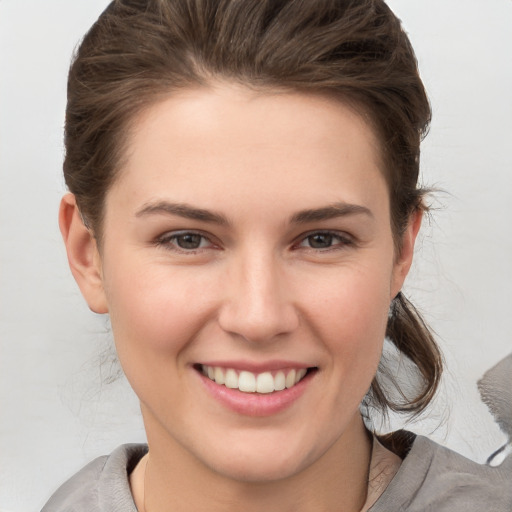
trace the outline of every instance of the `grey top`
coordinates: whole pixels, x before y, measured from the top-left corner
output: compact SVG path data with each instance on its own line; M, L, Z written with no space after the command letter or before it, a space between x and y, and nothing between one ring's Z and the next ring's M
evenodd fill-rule
M374 512L428 512L512 512L512 456L508 457L500 466L494 467L475 463L448 449L437 444L425 437L417 436L397 473L382 495L369 511ZM120 446L109 456L103 456L93 461L63 485L43 508L42 512L137 512L130 490L128 475L147 450L147 445L130 444Z

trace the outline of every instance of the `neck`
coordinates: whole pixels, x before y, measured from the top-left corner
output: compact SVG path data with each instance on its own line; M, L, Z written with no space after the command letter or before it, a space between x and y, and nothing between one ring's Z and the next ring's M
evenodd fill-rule
M145 512L165 512L175 510L186 512L207 509L211 512L224 512L233 510L279 512L290 510L297 512L360 512L367 499L369 470L372 447L371 441L358 414L347 430L319 459L307 467L284 478L270 481L247 481L237 480L221 474L203 464L177 443L170 441L169 436L155 428L148 429L149 454L132 475L132 489L138 510Z

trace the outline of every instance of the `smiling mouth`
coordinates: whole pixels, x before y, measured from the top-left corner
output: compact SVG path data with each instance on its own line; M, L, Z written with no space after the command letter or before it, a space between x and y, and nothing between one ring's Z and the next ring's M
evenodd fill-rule
M315 368L303 368L280 370L273 372L268 371L260 373L255 373L248 371L238 371L232 368L227 368L215 366L210 366L209 365L196 365L196 369L212 381L219 385L238 390L244 393L256 393L267 394L292 388L297 384L309 373L315 370Z

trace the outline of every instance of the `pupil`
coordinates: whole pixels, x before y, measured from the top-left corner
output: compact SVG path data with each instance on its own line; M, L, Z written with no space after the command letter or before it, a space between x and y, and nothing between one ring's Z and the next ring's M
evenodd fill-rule
M201 241L201 235L195 234L186 234L184 235L180 235L177 239L177 243L180 248L187 249L195 249L199 248Z
M328 234L314 234L316 235L309 236L308 239L309 243L312 248L326 248L332 246L332 235Z

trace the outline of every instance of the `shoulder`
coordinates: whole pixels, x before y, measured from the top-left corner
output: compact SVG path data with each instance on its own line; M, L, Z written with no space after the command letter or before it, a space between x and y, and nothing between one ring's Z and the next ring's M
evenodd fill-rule
M442 512L478 512L482 511L507 512L512 511L512 458L508 457L501 465L495 467L476 463L422 436L417 436L409 452L396 475L375 505L371 508L371 512L392 511L423 512L429 511Z
M129 486L128 475L140 459L147 451L147 446L142 444L127 444L119 447L110 455L97 458L82 469L66 482L54 493L41 512L103 512L115 510L130 512L136 512Z

